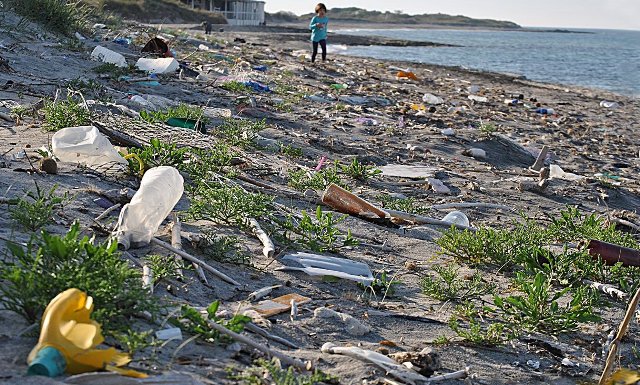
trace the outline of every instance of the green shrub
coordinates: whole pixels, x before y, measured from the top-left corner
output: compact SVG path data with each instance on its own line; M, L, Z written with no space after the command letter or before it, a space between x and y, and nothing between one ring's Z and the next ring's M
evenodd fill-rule
M0 287L0 291L5 308L22 315L31 322L35 322L41 315L47 305L56 295L70 288L76 288L85 292L93 298L95 306L93 318L102 324L106 333L128 329L129 318L142 311L154 311L158 307L157 302L142 285L140 272L121 259L115 242L94 244L93 240L86 237L81 237L79 223L74 223L66 235L58 236L42 231L40 237L33 238L25 249L16 244L7 243L12 257L0 266L0 281L5 282Z
M43 128L47 131L57 131L63 128L87 125L90 121L91 117L90 112L80 103L76 101L69 95L66 100L58 101L46 101L43 109L45 117Z
M77 0L4 0L6 6L14 9L16 13L23 16L28 19L40 23L46 28L69 36L77 31L80 32L87 29L86 28L91 11L88 6Z

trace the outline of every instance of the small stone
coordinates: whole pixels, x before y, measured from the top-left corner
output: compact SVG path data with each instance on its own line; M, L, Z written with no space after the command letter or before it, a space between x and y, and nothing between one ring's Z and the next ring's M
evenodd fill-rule
M51 158L47 157L43 158L40 162L40 170L43 171L48 174L57 174L57 164L55 160Z
M413 271L417 269L417 265L415 261L406 261L405 264L405 268L410 271Z

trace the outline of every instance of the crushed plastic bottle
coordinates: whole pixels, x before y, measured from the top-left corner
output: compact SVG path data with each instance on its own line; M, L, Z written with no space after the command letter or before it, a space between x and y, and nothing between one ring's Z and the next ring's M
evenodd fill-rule
M460 106L456 107L449 107L447 110L448 113L462 113L466 112L466 107L464 106Z
M120 245L127 249L132 246L136 247L148 244L161 223L168 215L182 196L184 189L184 181L178 170L169 166L160 166L148 170L144 175L141 181L140 187L129 203L124 206L121 210L114 235Z
M459 211L454 211L450 212L442 218L442 221L448 222L450 223L468 227L470 226L470 223L468 217L463 213Z

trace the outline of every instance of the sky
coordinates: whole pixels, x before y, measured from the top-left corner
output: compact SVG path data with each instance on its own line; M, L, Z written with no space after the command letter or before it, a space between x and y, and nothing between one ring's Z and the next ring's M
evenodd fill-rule
M453 1L411 0L398 3L386 0L324 0L327 8L338 7L357 7L370 10L391 11L401 10L407 14L440 13L455 15L462 15L474 18L485 18L512 21L522 26L529 27L602 28L611 29L627 29L640 30L640 0L539 0L534 2L513 0L508 1L488 0L457 0ZM266 0L265 8L266 12L290 11L299 15L313 12L316 1L284 0Z

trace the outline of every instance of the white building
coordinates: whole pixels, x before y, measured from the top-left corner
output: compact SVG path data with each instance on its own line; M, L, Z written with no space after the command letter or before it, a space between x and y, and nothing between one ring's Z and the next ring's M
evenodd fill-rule
M230 25L255 26L263 24L265 20L264 1L248 0L180 0L193 8L200 8L208 11L221 13L227 20Z

